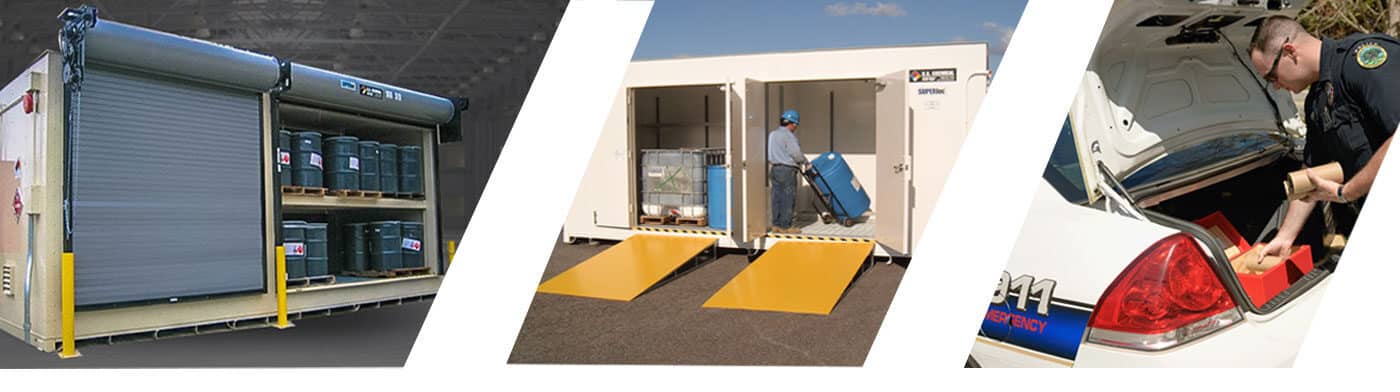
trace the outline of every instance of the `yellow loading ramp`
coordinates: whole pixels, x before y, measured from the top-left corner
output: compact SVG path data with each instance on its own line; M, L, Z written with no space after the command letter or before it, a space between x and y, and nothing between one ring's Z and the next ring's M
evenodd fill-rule
M704 303L703 307L829 315L865 261L872 255L874 242L783 241L776 244L741 272Z
M537 292L623 301L632 300L694 258L702 251L715 245L717 239L713 237L703 237L649 234L634 234L633 236L550 279L539 286Z

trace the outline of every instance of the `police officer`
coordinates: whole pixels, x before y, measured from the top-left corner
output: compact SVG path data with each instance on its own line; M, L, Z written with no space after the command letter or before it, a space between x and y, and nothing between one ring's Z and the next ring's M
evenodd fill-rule
M779 127L771 131L768 136L767 158L770 165L769 176L771 191L771 220L773 231L781 233L799 233L800 229L793 227L793 220L796 191L799 170L805 170L808 162L799 145L794 133L800 121L799 113L795 110L789 109L781 113Z
M1319 201L1332 203L1339 233L1348 233L1364 197L1368 193L1400 119L1400 65L1387 60L1390 52L1400 54L1400 40L1381 34L1354 35L1338 40L1313 37L1295 20L1282 16L1272 16L1257 27L1250 44L1250 56L1254 69L1275 87L1297 93L1308 89L1305 105L1307 132L1304 150L1304 164L1309 167L1322 165L1333 161L1340 162L1345 180L1339 183L1326 180L1309 170L1308 176L1318 189L1299 200L1292 201L1274 239L1268 243L1262 255L1286 255ZM1319 245L1321 236L1310 233L1305 242Z

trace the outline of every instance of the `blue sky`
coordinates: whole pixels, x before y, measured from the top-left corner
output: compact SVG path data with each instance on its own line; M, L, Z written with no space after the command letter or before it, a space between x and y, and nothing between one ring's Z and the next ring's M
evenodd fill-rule
M994 70L1025 5L1026 0L900 0L878 1L718 0L702 1L680 0L656 0L633 57L635 60L812 49L965 41L984 41L990 43L990 63Z

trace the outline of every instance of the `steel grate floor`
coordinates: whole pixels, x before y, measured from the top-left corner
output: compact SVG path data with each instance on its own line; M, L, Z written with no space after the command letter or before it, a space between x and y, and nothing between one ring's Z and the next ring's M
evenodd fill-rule
M799 212L794 219L794 224L802 229L802 234L856 238L873 238L875 233L875 217L871 215L863 218L851 227L845 227L838 223L826 224L822 223L817 212Z

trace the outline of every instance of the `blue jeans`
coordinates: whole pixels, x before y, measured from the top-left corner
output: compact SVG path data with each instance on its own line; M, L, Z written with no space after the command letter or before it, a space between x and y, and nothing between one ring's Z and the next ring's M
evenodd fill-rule
M773 228L788 228L793 226L793 220L798 169L790 166L772 165L769 175L771 188L771 215Z

